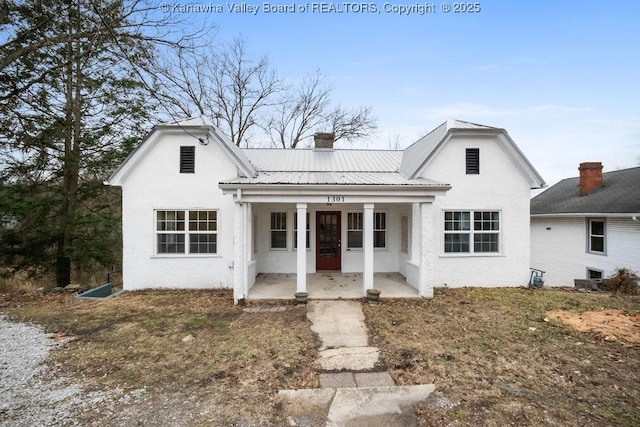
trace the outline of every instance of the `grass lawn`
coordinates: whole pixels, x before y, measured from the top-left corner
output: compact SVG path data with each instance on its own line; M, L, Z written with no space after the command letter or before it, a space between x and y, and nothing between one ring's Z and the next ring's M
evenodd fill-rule
M579 293L573 290L485 289L469 289L447 290L441 289L432 300L395 300L375 306L365 306L367 321L375 345L380 347L390 372L397 384L435 383L437 390L428 403L420 407L420 419L423 425L473 425L498 426L515 425L602 426L617 425L640 426L640 342L632 342L633 332L629 339L593 332L579 332L552 318L548 312L563 310L579 319L582 313L591 311L607 313L607 309L621 310L621 317L635 319L635 339L640 338L639 305L637 297L615 297L600 293Z
M373 345L380 347L386 365L397 384L435 383L437 392L418 410L422 425L564 425L640 425L640 344L621 336L606 341L602 333L576 331L547 314L558 309L577 316L584 312L617 309L637 320L640 304L637 297L614 298L609 295L558 290L497 289L438 290L432 300L385 300L377 306L363 305ZM287 425L276 396L279 389L318 388L316 338L310 330L305 308L289 305L285 311L248 313L233 305L230 291L162 291L131 292L107 301L80 301L66 294L0 293L0 311L15 321L30 321L44 326L47 331L77 338L51 354L52 361L62 365L66 374L83 383L88 390L121 387L126 390L146 389L141 398L117 403L114 412L98 412L82 415L81 424L117 425L126 416L127 424L158 425L170 419L177 425ZM186 343L182 340L190 334L194 339Z

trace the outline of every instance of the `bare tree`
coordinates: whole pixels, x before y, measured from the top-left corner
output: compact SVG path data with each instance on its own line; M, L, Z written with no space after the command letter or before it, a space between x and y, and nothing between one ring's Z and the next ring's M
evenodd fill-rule
M337 141L342 139L350 141L368 136L377 129L376 119L372 116L370 107L362 107L352 110L347 110L339 106L330 112L327 119L332 133L334 134L334 140Z
M250 59L245 42L241 39L235 39L231 44L207 49L193 48L179 50L177 55L166 60L161 68L162 72L157 77L157 83L162 89L167 104L171 104L175 111L185 115L200 114L212 117L220 128L229 135L236 145L250 146L254 128L266 132L274 147L295 148L304 140L317 132L333 132L337 139L350 141L368 136L376 129L376 122L369 108L365 107L349 110L339 107L332 108L330 98L332 89L320 71L303 79L299 87L295 88L278 75L265 56L256 61Z
M296 148L300 141L311 136L314 129L326 122L326 111L329 105L330 88L323 84L324 78L318 70L315 75L305 78L296 93L287 92L279 105L275 108L275 112L266 124L265 130L270 136L273 144L278 147L287 148Z
M256 61L249 58L245 42L241 39L237 38L217 52L212 49L184 49L162 66L163 71L158 83L164 88L165 98L181 113L191 115L194 108L198 113L214 118L217 125L227 132L236 145L249 145L250 132L253 127L263 127L263 113L280 102L280 96L285 90L285 85L271 66L266 56Z
M343 139L349 141L369 136L378 127L369 107L360 107L352 111L346 110L339 106L332 109L330 99L332 88L325 82L325 78L319 70L313 75L304 79L297 91L287 93L267 123L266 131L270 135L273 146L285 148L296 148L301 141L310 137L316 132L333 132L336 141Z

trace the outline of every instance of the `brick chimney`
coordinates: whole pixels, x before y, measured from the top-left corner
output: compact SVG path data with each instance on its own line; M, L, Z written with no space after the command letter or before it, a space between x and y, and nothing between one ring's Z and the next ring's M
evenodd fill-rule
M333 149L334 139L334 134L330 133L314 133L314 149Z
M579 165L580 177L580 195L584 195L602 186L602 171L603 167L601 162L584 162Z

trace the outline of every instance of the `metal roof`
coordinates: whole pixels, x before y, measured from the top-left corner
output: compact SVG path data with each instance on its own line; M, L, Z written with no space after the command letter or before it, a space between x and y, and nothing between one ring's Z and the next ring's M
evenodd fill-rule
M382 150L356 150L292 149L242 149L258 172L272 171L279 172L397 172L402 156L402 151Z
M408 179L399 173L395 172L297 172L261 172L254 178L245 178L239 177L221 181L220 184L262 184L266 185L273 184L280 184L301 185L305 184L322 185L380 185L407 186L448 187L448 185L422 178L416 179Z
M635 214L640 213L640 167L631 168L603 173L603 185L585 195L580 195L579 184L579 177L565 179L552 186L531 200L531 215L538 215L577 214L626 213Z

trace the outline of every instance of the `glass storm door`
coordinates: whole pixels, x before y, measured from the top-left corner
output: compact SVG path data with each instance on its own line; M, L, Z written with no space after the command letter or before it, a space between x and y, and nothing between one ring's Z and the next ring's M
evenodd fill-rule
M341 270L341 242L340 238L341 234L340 220L341 216L341 212L317 212L316 225L317 234L316 265L316 270Z

